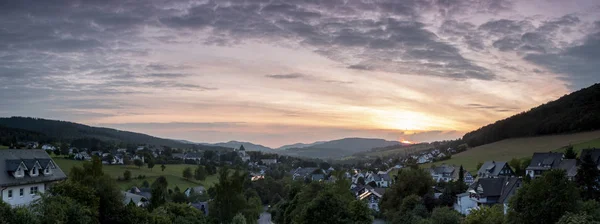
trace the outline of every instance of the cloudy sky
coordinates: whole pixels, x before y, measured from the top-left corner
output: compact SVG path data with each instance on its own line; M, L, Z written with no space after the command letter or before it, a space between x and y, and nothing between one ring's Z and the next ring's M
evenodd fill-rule
M600 3L596 0L530 0L518 1L496 0L299 0L170 1L0 1L0 116L28 116L65 120L141 132L164 137L203 142L235 140L249 141L275 147L285 144L348 137L374 137L397 140L425 141L456 138L469 131L600 81Z

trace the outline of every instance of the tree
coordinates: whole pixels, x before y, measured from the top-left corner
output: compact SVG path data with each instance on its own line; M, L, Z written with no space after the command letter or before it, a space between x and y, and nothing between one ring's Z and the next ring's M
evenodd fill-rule
M434 209L431 215L431 221L436 224L459 224L461 220L461 216L459 213L452 209L448 207L440 207Z
M361 185L365 185L366 184L365 181L364 177L359 177L357 181L357 183Z
M246 179L246 175L237 171L230 175L230 172L226 169L221 169L219 172L218 182L214 186L209 189L209 193L214 195L213 199L210 203L209 207L210 209L209 216L223 223L229 223L235 215L243 211L247 207L246 203L246 199L243 194L244 188L243 184ZM213 193L210 192L212 188Z
M163 171L163 173L166 168L165 164L162 164L161 167L161 171Z
M299 216L296 216L293 223L304 224L320 223L337 224L351 223L350 220L351 215L348 210L346 202L338 195L330 190L326 190L326 191L319 193L316 198L306 205L306 206L301 212Z
M60 146L60 150L61 154L65 155L69 155L69 145L65 142L61 142Z
M164 176L160 176L152 183L151 188L151 194L150 209L154 209L166 203L168 194L167 189L168 183L165 177Z
M155 165L154 159L148 159L147 166L148 168L152 170Z
M596 221L590 216L584 213L571 213L569 212L562 216L556 224L600 224L600 222Z
M422 169L406 169L399 172L395 182L386 192L383 197L380 206L383 213L389 218L395 214L398 210L400 208L405 197L411 195L424 196L431 193L431 190L433 185L433 181L429 173Z
M356 224L369 224L373 223L373 217L370 210L367 205L367 204L362 201L358 200L354 200L349 204L350 222Z
M124 170L123 178L124 176L124 180L129 181L131 178L131 171L127 170L125 172Z
M570 146L567 146L565 150L564 157L566 159L575 159L577 158L577 154L574 150L573 146L572 145L568 145Z
M204 167L200 165L195 169L194 176L194 177L197 181L198 180L202 181L206 179L206 171Z
M190 180L193 176L191 168L187 167L183 170L183 174L182 174L185 179Z
M246 224L246 220L243 214L242 213L238 213L238 214L234 216L231 223L234 224Z
M539 178L534 179L528 184L524 184L510 200L509 205L507 220L509 224L516 223L530 224L543 223L555 223L567 212L573 212L577 209L577 205L579 198L578 190L574 183L568 180L564 170L548 170Z
M134 165L138 167L139 170L141 167L142 165L143 167L143 163L140 159L136 159L132 162L134 162Z
M504 218L503 205L497 204L491 207L487 206L480 206L479 209L472 210L470 214L464 220L463 224L503 224Z
M512 158L509 162L509 164L508 164L514 171L517 176L521 176L525 174L525 170L523 169L521 160L517 158Z
M577 174L575 178L575 181L578 185L581 191L582 198L588 200L594 199L595 200L600 197L600 184L598 183L600 176L600 172L597 168L596 163L592 160L591 153L587 153L587 154L583 156L581 164L577 171Z
M458 180L457 182L461 185L465 185L464 178L465 171L462 165L461 165L459 169L459 175Z
M145 180L144 180L142 184L142 187L145 188L149 188L150 186L149 182Z

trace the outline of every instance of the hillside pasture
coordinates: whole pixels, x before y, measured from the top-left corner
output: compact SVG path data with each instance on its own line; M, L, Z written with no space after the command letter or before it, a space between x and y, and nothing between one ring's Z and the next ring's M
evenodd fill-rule
M530 157L535 152L564 151L564 148L570 144L578 151L584 148L595 147L600 147L600 131L595 131L591 132L586 132L562 135L553 135L524 138L518 138L508 139L476 147L470 149L464 152L453 155L451 159L434 163L425 164L421 167L429 167L433 165L450 164L459 166L462 165L468 171L472 173L477 172L476 167L479 162L484 162L488 160L503 161L508 161L514 158Z
M161 164L156 164L151 171L147 166L138 167L132 165L128 166L124 165L103 165L103 171L115 179L119 177L123 178L123 173L128 169L131 173L131 180L127 181L117 181L117 182L121 189L125 190L130 188L133 186L141 186L144 181L147 181L151 184L154 180L160 176L165 176L169 185L169 188L173 188L177 187L183 190L189 187L201 185L207 188L213 185L218 181L216 175L207 176L206 180L202 181L191 180L187 180L182 177L183 170L189 166L193 171L196 167L195 165L181 164L166 164L166 169L161 172ZM77 166L82 166L83 161L72 160L60 157L54 157L53 159L62 170L68 175L72 167ZM144 175L145 179L135 179L140 175Z

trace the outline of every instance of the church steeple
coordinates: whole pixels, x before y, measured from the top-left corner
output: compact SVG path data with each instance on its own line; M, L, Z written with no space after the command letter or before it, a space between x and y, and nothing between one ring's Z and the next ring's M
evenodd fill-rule
M241 151L245 151L245 149L243 145L241 145L239 149Z

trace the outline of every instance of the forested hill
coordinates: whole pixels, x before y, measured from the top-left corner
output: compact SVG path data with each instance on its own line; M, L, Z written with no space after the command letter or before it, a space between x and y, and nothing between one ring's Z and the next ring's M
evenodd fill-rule
M475 131L465 134L462 140L466 142L469 146L473 147L490 143L510 138L557 134L570 133L595 130L600 129L600 84L596 84L586 88L575 92L527 111L483 127Z
M70 141L78 139L88 139L92 138L104 141L120 143L144 144L161 146L165 146L181 148L196 148L219 149L223 149L223 147L209 146L189 144L169 139L159 138L144 134L107 128L93 127L81 124L71 122L51 120L37 118L15 117L9 118L0 118L0 126L4 126L3 130L11 133L15 133L19 136L23 135L15 132L24 130L32 132L27 134L38 133L57 141L63 140ZM38 140L40 136L36 136L33 140Z

